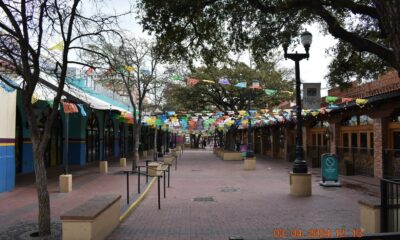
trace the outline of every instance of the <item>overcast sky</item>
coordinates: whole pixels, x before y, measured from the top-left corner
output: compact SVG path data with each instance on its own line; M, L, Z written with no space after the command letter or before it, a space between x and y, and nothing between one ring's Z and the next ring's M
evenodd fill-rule
M335 44L336 42L332 36L328 35L324 36L319 30L318 26L313 25L306 29L313 34L313 41L310 50L310 56L309 60L302 60L300 63L300 75L303 82L321 82L321 96L327 96L327 84L324 78L328 71L327 67L331 59L331 58L326 55L325 50ZM148 34L143 32L141 25L138 24L134 16L126 16L121 19L121 26L128 31L135 37L150 38ZM102 8L109 9L110 12L114 12L120 13L129 9L134 1L122 0L109 0L102 3ZM283 60L279 62L278 66L294 69L294 61L281 59ZM292 48L288 50L298 51L299 53L304 52L304 47L299 46L295 49ZM90 9L92 5L85 5L84 9ZM90 3L90 0L85 3ZM243 61L248 63L250 61Z

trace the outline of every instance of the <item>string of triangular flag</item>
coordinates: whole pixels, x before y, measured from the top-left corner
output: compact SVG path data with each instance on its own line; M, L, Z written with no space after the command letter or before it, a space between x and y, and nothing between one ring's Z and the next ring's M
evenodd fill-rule
M361 107L365 106L368 102L368 99L359 98L353 99L355 98L342 97L330 96L326 96L325 98L325 102L331 105L328 106L334 106L338 103L344 104L346 105L353 101L355 101L356 105L360 106Z
M186 82L187 86L192 87L201 82L213 84L228 85L232 85L230 81L227 77L222 77L220 78L216 81L205 79L199 79L192 77L186 77ZM253 81L253 84L250 86L248 88L252 89L263 90L269 96L274 96L278 94L279 93L287 93L285 94L293 95L293 91L288 91L286 90L280 91L273 89L263 89L260 85L258 81ZM173 74L170 78L171 80L176 81L181 81L185 80L185 78L179 75ZM237 83L233 86L240 88L247 88L247 82L242 82Z

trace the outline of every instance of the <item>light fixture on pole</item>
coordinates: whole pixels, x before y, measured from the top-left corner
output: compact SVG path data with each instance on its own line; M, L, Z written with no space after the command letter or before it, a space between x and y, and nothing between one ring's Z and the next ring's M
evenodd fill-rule
M307 164L304 158L304 153L302 139L302 118L301 114L302 110L301 101L300 89L301 85L300 78L300 71L299 62L304 59L308 60L309 56L309 52L310 46L312 42L312 34L307 31L301 34L301 42L305 49L306 53L297 53L297 51L294 53L287 53L288 45L286 44L283 46L284 50L284 56L286 60L288 58L295 61L295 68L296 90L296 115L297 119L296 128L296 157L294 161L293 173L308 173Z

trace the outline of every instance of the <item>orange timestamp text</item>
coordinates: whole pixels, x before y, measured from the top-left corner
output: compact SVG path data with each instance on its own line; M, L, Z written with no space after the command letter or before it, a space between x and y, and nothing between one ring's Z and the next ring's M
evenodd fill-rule
M303 238L310 239L317 238L321 239L334 237L339 238L347 236L356 237L360 238L364 235L360 228L354 228L350 230L346 230L345 228L310 228L306 229L298 228L293 228L289 229L283 228L273 228L273 237L276 239L281 239L294 238L299 239Z

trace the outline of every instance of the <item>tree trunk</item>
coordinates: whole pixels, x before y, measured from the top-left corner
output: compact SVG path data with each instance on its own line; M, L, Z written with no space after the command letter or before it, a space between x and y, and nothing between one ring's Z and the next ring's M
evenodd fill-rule
M195 134L191 134L190 136L191 142L191 147L193 148L197 148L195 149L199 148L200 138L201 138L201 134L197 135Z
M47 181L46 170L43 157L44 155L44 149L39 149L36 147L37 143L33 144L34 162L35 172L36 188L38 199L39 211L38 215L39 231L39 236L43 236L50 235L51 233L50 225L51 221L50 208L50 202L49 193L47 189Z
M141 125L136 123L135 122L133 126L134 128L134 149L133 158L132 167L132 171L135 171L137 168L139 161L139 149L141 129Z
M31 101L25 99L24 105L27 112L28 122L30 132L31 136L33 156L34 158L35 182L38 201L38 224L39 236L46 236L51 234L51 221L50 200L49 193L47 189L47 180L46 169L44 161L44 155L46 147L50 137L50 133L47 128L49 128L51 124L46 126L45 130L41 136L37 127L35 114L32 108Z
M394 66L400 75L400 2L397 0L375 0L374 2L377 8L378 13L381 18L383 25L385 31L388 36L389 44L393 51L396 59L397 66Z

